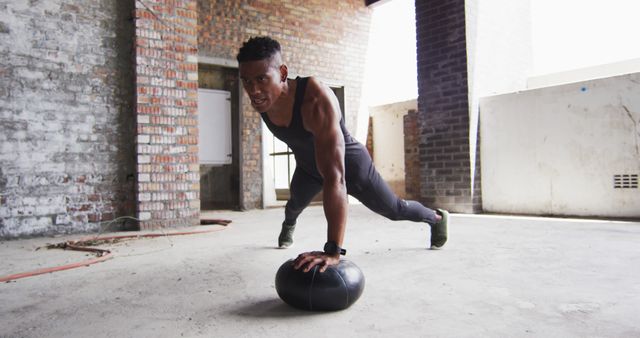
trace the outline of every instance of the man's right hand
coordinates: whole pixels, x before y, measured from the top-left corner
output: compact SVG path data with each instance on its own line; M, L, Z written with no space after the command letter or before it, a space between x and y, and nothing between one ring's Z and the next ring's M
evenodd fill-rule
M312 269L317 265L321 266L320 267L320 272L324 272L330 266L339 264L340 256L339 254L334 255L330 255L322 251L314 251L302 253L295 259L294 263L294 267L296 270L302 268L304 272L308 272Z

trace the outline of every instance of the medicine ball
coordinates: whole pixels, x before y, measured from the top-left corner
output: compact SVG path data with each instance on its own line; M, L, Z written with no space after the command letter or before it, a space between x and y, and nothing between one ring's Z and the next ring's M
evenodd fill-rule
M294 269L294 260L292 259L282 264L277 272L275 283L278 295L285 303L300 309L314 311L332 311L345 309L355 303L362 293L365 285L365 278L358 266L347 260L340 260L339 264L328 267L325 272L320 272L320 266L315 266L306 274L302 268L298 270Z

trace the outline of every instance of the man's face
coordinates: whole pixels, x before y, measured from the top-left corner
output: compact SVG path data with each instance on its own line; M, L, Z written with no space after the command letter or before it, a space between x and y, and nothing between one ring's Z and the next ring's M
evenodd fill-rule
M266 112L271 108L282 92L282 77L286 78L286 75L283 76L282 71L283 66L275 64L274 59L268 59L264 60L243 62L239 64L240 75L244 88L250 98L252 106L259 112Z

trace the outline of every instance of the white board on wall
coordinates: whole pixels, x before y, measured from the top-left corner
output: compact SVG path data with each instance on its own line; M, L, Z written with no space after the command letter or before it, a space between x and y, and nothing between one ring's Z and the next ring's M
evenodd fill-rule
M227 91L204 89L198 89L198 114L199 136L199 154L200 164L218 165L231 164L232 158L231 127L231 93Z

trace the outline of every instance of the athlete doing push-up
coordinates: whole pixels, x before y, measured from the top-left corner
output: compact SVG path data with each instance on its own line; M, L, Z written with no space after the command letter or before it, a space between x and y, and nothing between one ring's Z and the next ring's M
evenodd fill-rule
M327 241L323 251L306 252L299 255L294 263L296 269L303 268L308 271L318 264L323 272L328 266L338 264L341 253L346 252L342 248L347 216L347 194L352 195L373 211L392 220L406 220L428 223L431 228L430 249L441 249L447 240L448 212L440 209L432 210L415 201L404 200L397 197L377 172L366 148L351 136L345 126L336 96L329 88L314 77L288 79L288 67L283 63L280 43L268 37L254 37L243 43L237 56L242 84L251 101L251 105L259 112L267 126L275 136L287 144L294 154L296 161L296 167L290 185L290 197L285 208L285 217L278 240L279 247L285 248L293 244L293 234L298 216L316 195L322 190L324 211L328 226Z

